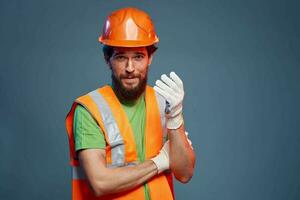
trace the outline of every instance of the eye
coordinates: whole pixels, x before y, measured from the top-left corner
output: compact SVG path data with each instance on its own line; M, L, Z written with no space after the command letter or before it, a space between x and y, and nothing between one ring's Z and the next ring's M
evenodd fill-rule
M121 55L119 55L115 56L115 58L116 60L121 62L122 61L126 60L126 57Z
M137 55L133 58L135 58L135 60L139 61L143 59L144 57L144 55Z

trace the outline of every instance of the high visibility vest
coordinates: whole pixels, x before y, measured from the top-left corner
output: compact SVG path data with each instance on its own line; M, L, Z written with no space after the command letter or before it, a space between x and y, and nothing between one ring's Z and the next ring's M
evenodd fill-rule
M73 129L73 120L75 107L79 104L86 108L97 122L104 134L106 142L106 161L107 167L120 167L128 165L132 165L138 161L138 155L133 132L126 114L114 92L110 86L104 86L76 99L71 108L66 118L66 126L69 140L70 156L70 162L72 169L72 200L106 200L110 199L123 200L141 200L145 199L145 194L143 185L124 192L99 197L95 197L89 186L85 175L76 156ZM147 85L145 94L146 110L145 139L145 155L147 160L157 155L165 142L167 137L165 118L165 100L153 90L153 88ZM172 174L169 172L164 172L154 177L147 182L150 193L151 200L174 200L174 195Z

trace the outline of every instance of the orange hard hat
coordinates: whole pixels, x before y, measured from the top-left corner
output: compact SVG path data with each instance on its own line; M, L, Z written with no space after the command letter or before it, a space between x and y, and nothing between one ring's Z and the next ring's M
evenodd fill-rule
M132 47L148 46L153 44L158 43L159 39L156 35L154 25L149 15L145 12L135 8L129 7L127 8L123 8L119 10L115 11L107 18L105 23L103 27L103 34L99 37L99 41L103 44L111 46Z

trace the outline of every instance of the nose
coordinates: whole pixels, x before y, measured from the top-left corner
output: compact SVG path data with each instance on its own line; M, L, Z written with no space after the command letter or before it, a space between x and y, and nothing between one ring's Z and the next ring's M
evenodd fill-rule
M126 71L127 73L131 73L134 72L135 68L134 69L133 63L131 59L132 58L128 59L127 66L126 67Z

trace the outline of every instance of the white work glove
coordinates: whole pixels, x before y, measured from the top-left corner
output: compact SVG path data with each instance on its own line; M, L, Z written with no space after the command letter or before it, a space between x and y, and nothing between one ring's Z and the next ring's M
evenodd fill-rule
M164 171L165 170L169 169L169 140L167 140L160 151L158 155L151 159L155 164L157 166L158 174Z
M168 76L164 74L161 76L161 80L157 80L153 90L157 91L161 96L163 96L167 103L166 115L168 120L167 121L167 128L170 129L178 129L181 125L183 123L182 110L182 106L184 95L183 81L174 73L176 72L171 72L169 78Z

